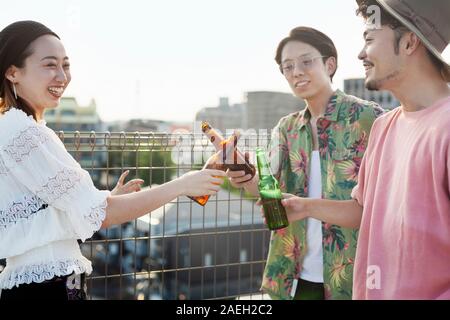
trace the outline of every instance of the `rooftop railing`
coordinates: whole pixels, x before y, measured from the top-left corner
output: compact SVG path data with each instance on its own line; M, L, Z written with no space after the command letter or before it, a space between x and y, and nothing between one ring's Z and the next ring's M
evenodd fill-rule
M99 231L92 238L81 245L83 254L93 262L93 272L87 279L88 294L91 299L264 299L259 291L270 235L263 223L259 209L255 204L256 199L243 191L232 188L226 181L218 194L210 198L209 202L203 207L185 197L180 197L160 208L132 222ZM113 189L121 173L125 170L130 170L129 178L142 178L146 187L164 183L190 170L201 168L203 163L215 150L203 135L191 133L170 134L160 133L57 132L67 149L85 170L90 173L96 186L101 189ZM240 149L251 152L258 146L267 146L268 134L247 134L239 143Z

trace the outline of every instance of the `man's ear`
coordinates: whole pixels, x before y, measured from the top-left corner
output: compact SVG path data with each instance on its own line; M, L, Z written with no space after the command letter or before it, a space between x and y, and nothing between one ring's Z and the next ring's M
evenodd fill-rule
M401 45L405 51L406 55L410 55L415 51L416 51L419 46L420 48L421 42L420 38L413 32L409 32L405 34L401 40Z
M329 57L326 61L326 65L327 71L329 75L330 76L336 72L337 66L337 62L335 57Z

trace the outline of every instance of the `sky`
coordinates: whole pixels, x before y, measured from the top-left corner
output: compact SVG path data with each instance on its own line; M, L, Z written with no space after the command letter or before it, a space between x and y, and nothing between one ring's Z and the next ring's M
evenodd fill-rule
M335 42L339 57L339 66L334 79L334 88L342 88L344 79L364 76L364 70L357 56L363 45L363 20L355 15L356 1L352 0L193 0L131 0L125 1L107 0L15 0L2 7L0 14L0 29L17 20L36 20L48 26L60 36L71 62L72 81L64 96L75 96L80 105L87 105L91 99L95 99L101 118L106 121L121 120L132 118L147 118L171 121L193 121L197 111L204 107L218 106L219 97L229 97L230 104L243 102L245 91L271 91L290 92L288 84L280 73L274 60L275 50L280 40L288 35L291 29L298 26L309 26L324 32Z

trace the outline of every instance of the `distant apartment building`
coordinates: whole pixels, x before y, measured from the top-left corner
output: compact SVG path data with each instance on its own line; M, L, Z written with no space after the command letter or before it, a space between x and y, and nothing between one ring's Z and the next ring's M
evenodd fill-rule
M306 103L289 93L274 92L268 91L255 91L253 92L247 92L246 102L247 118L247 127L253 129L272 129L278 122L281 118L291 113L304 109Z
M114 131L137 132L168 132L170 127L169 123L161 120L145 119L131 119L122 124L121 130L111 130Z
M147 132L162 133L185 132L189 132L192 131L192 123L182 123L159 120L149 119L131 119L124 121L116 121L108 122L105 126L109 132L115 132L139 132L143 133Z
M228 98L222 96L219 101L219 105L216 107L207 107L200 110L196 115L196 121L206 121L210 123L214 128L219 129L223 134L227 133L227 129L229 130L237 128L246 128L245 117L245 108L243 104L235 104L230 106Z
M365 78L355 78L353 79L348 79L344 80L344 89L345 93L358 97L362 99L375 102L379 104L382 108L390 110L399 106L399 102L392 94L387 91L371 91L365 88Z
M221 98L219 106L211 108L204 108L197 113L196 118L197 121L206 120L214 127L220 130L221 132L226 133L226 129L240 128L245 129L272 129L278 123L279 119L293 112L301 110L305 107L304 101L299 99L288 93L264 91L257 91L253 92L247 92L243 103L230 106L227 98Z
M47 126L57 132L63 131L65 133L77 131L82 132L87 132L94 131L98 133L106 130L97 111L95 100L93 100L86 106L80 106L74 97L62 97L60 103L57 108L47 109L44 115ZM72 144L65 141L66 146L68 150L80 164L83 167L97 167L106 162L106 153L102 152L95 152L93 155L89 148L84 147L78 148L75 139ZM89 173L97 187L103 187L100 183L100 171L93 171ZM70 136L66 134L65 137Z
M97 112L95 100L93 100L86 106L80 106L74 97L62 97L58 107L53 109L47 109L44 115L48 127L49 127L56 131L102 131L102 122Z

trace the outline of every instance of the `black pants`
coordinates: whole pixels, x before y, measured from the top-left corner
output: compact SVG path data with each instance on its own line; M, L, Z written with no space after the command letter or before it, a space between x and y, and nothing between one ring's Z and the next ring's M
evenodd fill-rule
M323 283L315 283L307 281L302 279L298 279L297 287L296 292L294 298L294 300L323 300L325 299L324 294L324 287Z
M73 274L65 276L57 277L50 280L45 281L41 283L33 283L20 285L11 289L2 289L0 300L4 301L9 300L58 300L62 301L75 300L86 300L85 281L85 274L78 275Z

